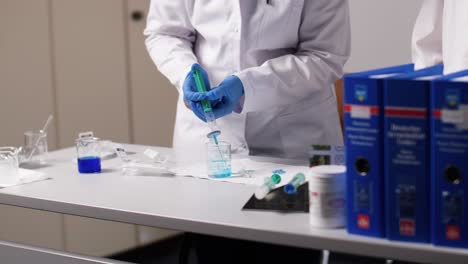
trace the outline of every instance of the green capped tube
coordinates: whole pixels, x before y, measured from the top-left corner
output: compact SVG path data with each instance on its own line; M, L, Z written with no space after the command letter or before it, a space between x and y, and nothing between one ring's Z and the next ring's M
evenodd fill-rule
M277 174L274 174L270 177L268 177L264 179L264 182L262 186L258 187L256 191L255 192L255 197L260 200L261 199L263 199L270 191L274 189L277 184L281 182L281 176Z

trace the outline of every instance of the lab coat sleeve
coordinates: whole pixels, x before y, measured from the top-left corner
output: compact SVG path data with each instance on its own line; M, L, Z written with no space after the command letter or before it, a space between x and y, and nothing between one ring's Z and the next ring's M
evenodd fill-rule
M343 75L343 67L349 56L350 50L350 36L349 9L347 0L318 0L310 1L306 0L302 11L301 24L299 30L299 41L296 53L282 56L267 61L260 66L245 69L236 74L243 82L245 97L241 112L250 112L267 110L273 107L290 105L312 97L321 89L331 89L332 84Z
M415 24L412 37L412 59L416 69L420 69L436 65L442 63L443 59L442 35L443 19L444 0L424 0Z
M152 0L150 4L146 28L144 32L146 39L145 44L152 59L161 73L166 76L173 85L180 91L186 75L189 71L192 64L197 63L197 59L193 52L192 48L195 41L196 35L195 31L189 19L189 9L192 5L189 0Z

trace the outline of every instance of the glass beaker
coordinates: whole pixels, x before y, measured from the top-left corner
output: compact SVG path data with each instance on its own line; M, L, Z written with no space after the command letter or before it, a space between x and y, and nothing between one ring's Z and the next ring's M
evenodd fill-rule
M47 160L48 149L47 138L47 133L41 130L32 130L24 132L24 144L22 161L27 162L36 162L40 164L45 164Z
M207 169L209 177L218 178L223 178L231 176L231 145L228 143L223 141L219 141L218 144L210 140L207 144Z
M93 137L83 137L85 138L80 138L76 140L77 154L78 171L81 173L97 173L101 172L101 143L99 138Z
M21 150L21 148L11 147L0 147L0 184L5 185L9 185L17 183L19 179L19 153Z

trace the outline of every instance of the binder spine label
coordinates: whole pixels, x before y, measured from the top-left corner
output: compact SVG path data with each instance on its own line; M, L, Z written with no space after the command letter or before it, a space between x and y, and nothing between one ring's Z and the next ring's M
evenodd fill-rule
M395 194L390 194L387 206L391 206L392 210L389 210L388 223L391 227L388 231L389 238L396 239L400 237L414 237L415 241L423 241L429 239L427 228L418 228L419 218L421 223L427 219L428 215L425 216L421 214L427 213L428 204L427 200L418 195L418 192L427 192L428 188L424 185L425 172L428 172L428 147L428 127L427 112L426 108L413 108L393 107L389 106L385 108L386 128L386 138L387 142L385 151L388 156L386 160L387 171L388 177L392 178L387 181L389 191ZM417 235L428 238L416 238ZM427 177L427 182L429 182L429 177ZM424 208L424 203L427 204Z
M346 128L347 132L347 139L349 139L348 143L354 146L373 147L377 144L380 144L377 141L378 137L377 136L380 132L378 126L376 126L377 121L374 119L378 118L379 112L379 108L376 106L348 105L345 105L345 112L350 114L350 123L348 123Z

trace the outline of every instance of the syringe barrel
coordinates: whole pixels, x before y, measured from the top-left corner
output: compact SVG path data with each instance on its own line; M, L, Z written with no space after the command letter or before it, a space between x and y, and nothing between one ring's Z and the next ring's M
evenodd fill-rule
M196 83L197 89L198 91L202 93L207 92L207 90L202 76L200 71L197 69L193 69L192 72L193 75Z
M202 107L206 117L208 113L209 114L213 115L214 118L214 116L212 110L211 104L209 100L206 99L201 101Z
M202 93L206 93L207 91L205 83L201 73L198 69L193 69L192 71L195 81L198 92ZM212 112L212 109L210 101L207 99L205 99L201 101L202 106L205 113Z

